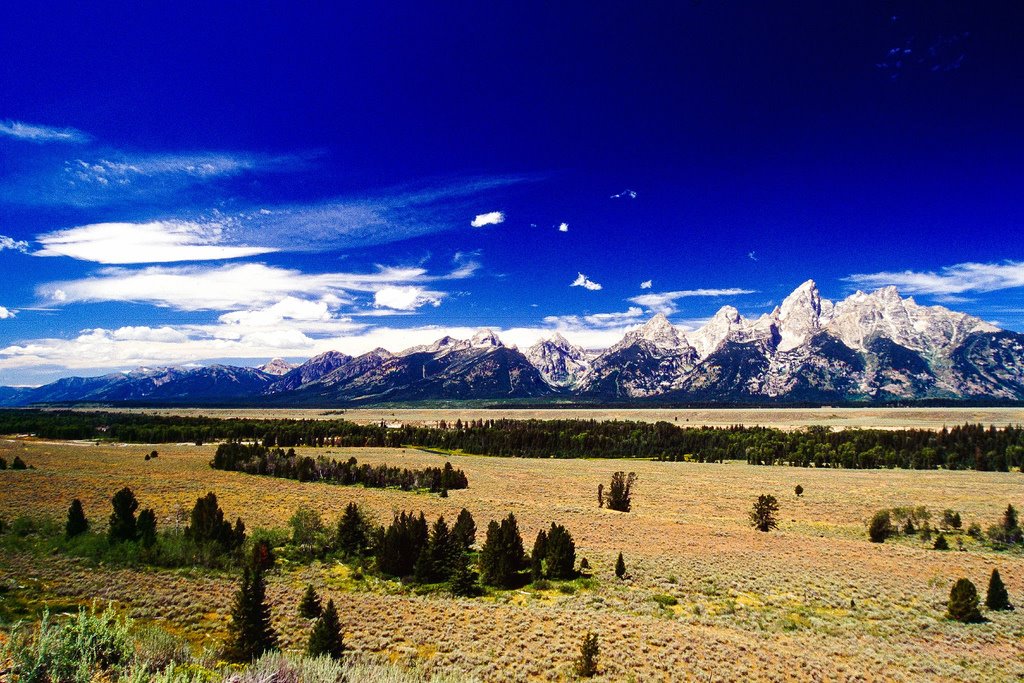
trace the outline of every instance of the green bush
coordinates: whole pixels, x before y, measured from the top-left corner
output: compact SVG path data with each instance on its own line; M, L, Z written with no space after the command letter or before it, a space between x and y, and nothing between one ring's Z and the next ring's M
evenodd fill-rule
M655 602L664 607L669 607L678 605L678 599L673 596L665 594L657 594L651 597Z
M10 640L4 648L4 656L10 659L12 672L20 683L48 683L55 680L64 683L87 683L101 676L120 673L126 669L133 655L132 641L129 636L130 620L118 617L109 605L102 613L81 608L75 616L59 621L52 620L48 611L44 611L41 621L36 629L27 632L20 624L12 633Z
M191 650L187 641L156 626L144 626L133 633L135 644L135 656L133 664L133 673L144 672L148 674L153 674L182 665L189 663L191 658Z

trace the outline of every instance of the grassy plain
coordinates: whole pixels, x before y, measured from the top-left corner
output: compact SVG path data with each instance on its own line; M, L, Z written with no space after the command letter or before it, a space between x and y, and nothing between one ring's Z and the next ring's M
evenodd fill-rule
M272 479L209 469L214 446L119 446L0 439L0 455L10 461L18 454L36 470L0 472L0 513L9 521L20 513L63 515L72 498L81 497L88 517L101 525L109 514L109 495L124 485L132 486L143 507L154 507L162 524L173 524L176 508L189 509L197 496L214 490L229 517L242 516L249 526L283 526L298 504L312 505L333 521L349 501L358 501L381 522L403 508L453 520L461 507L471 509L481 533L488 521L515 512L528 549L538 530L554 521L564 524L575 537L578 557L588 557L596 580L547 591L525 589L472 600L419 595L395 582L355 579L347 566L324 564L278 571L268 581L275 621L286 645L300 648L309 630L294 610L307 580L318 584L339 606L347 642L353 649L427 669L489 681L560 680L568 677L582 634L589 629L600 633L603 680L917 681L1016 680L1024 677L1024 611L991 614L989 623L967 626L942 619L950 586L961 575L972 579L983 594L991 568L998 568L1014 601L1024 608L1024 555L986 550L964 537L966 552L938 552L918 539L869 544L865 524L875 510L898 505L927 505L936 517L946 507L959 510L965 523L995 524L1008 502L1024 508L1024 474L1014 473L879 470L857 471L754 467L739 463L711 464L589 460L529 460L452 456L453 462L467 473L471 486L447 497ZM0 556L0 583L37 586L60 600L112 599L142 618L158 620L198 642L222 639L236 578L212 572L135 570L92 566L66 557ZM597 508L596 487L619 468L639 473L633 512L625 515ZM444 457L409 449L335 449L310 451L368 462L420 466L439 463ZM781 502L780 530L765 535L749 528L746 513L759 493L774 493ZM620 583L612 572L618 551L625 555L629 577ZM142 459L154 447L161 453L155 461ZM798 499L792 491L799 483L806 492Z

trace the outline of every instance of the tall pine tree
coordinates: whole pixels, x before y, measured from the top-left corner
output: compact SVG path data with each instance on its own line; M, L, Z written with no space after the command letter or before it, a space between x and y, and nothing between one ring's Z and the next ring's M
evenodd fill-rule
M987 590L986 601L986 608L993 610L1012 610L1014 609L1009 600L1007 591L1003 582L997 569L993 569L990 578Z
M314 625L307 648L307 654L312 657L326 656L336 660L341 658L345 650L338 614L333 600L329 600L322 614Z
M249 662L277 647L277 636L271 624L270 609L266 601L266 589L262 571L258 569L251 570L247 567L243 569L242 581L234 600L231 613L230 636L227 650L230 658L239 662Z
M68 512L65 528L65 536L70 539L87 531L89 526L81 501L76 498L71 503Z

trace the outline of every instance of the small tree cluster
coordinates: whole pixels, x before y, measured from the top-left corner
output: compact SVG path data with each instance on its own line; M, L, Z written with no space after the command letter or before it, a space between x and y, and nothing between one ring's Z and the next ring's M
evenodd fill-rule
M234 526L226 519L223 511L219 506L217 498L212 491L203 496L199 497L194 505L190 515L190 524L183 529L185 537L200 545L209 544L216 545L225 551L232 551L241 547L245 540L245 526L241 519L237 519Z
M511 587L515 585L519 571L523 568L525 561L525 552L515 516L511 513L499 523L492 520L488 526L484 544L480 552L479 563L482 581L487 584L502 587Z
M1011 545L1024 542L1024 534L1019 525L1017 512L1013 505L1009 504L1005 510L1000 524L991 527L988 532L989 538L996 543Z
M411 576L421 553L427 544L429 536L427 521L422 513L418 516L404 511L395 516L390 526L378 529L375 547L375 554L378 570L385 574L400 577Z
M569 579L575 577L575 545L571 535L564 526L553 523L548 531L543 530L539 532L531 554L531 577L536 581L544 578L553 579Z
M315 623L311 633L307 648L307 654L312 657L329 657L336 660L341 658L345 650L339 617L333 600L329 600L327 605Z
M108 537L109 542L116 543L141 540L144 547L152 547L156 541L156 519L155 512L151 509L145 509L136 517L139 504L131 488L125 487L114 494L111 500L113 510L109 520Z

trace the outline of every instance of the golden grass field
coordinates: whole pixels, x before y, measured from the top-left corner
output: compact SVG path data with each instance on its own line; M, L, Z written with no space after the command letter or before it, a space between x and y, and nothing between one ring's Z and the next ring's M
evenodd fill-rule
M936 517L946 507L959 510L965 523L995 524L1008 502L1024 508L1024 474L901 470L852 471L644 461L530 460L453 456L454 464L468 474L470 489L450 492L450 497L287 481L212 470L207 466L216 446L121 446L0 439L0 457L19 455L37 470L0 472L0 509L6 520L27 512L63 516L72 498L80 497L91 520L102 523L110 513L109 496L125 484L168 525L179 505L188 510L198 495L214 490L229 517L242 516L249 526L283 526L299 504L313 505L332 523L350 500L360 502L382 522L403 508L453 520L461 506L469 508L477 521L479 541L488 521L515 512L528 550L537 531L555 521L565 525L595 570L596 586L572 594L526 589L473 600L416 595L393 582L354 582L343 565L319 565L275 572L268 581L276 625L286 645L301 648L309 629L294 610L307 580L319 585L339 606L347 644L358 651L379 653L412 666L487 681L563 680L569 676L582 634L590 628L600 634L602 680L785 681L1007 681L1024 679L1024 611L988 614L989 623L965 626L942 619L951 583L963 575L973 580L983 595L992 568L998 568L1014 602L1024 609L1024 556L981 549L969 538L966 552L932 550L919 540L871 544L866 537L866 523L875 510L898 505L927 505ZM190 571L149 571L95 567L64 557L0 556L0 580L39 581L51 594L85 600L95 597L117 601L138 617L158 620L198 642L222 638L235 582L232 576ZM596 486L619 468L638 472L633 513L622 514L596 508ZM419 466L438 463L443 457L409 449L320 449L336 457ZM780 530L766 534L750 529L746 514L759 493L772 493L781 500ZM611 571L618 551L624 552L630 579L619 582ZM652 599L661 593L675 596L680 604L666 609ZM161 457L147 462L142 457L154 447ZM792 492L797 483L806 489L801 499Z
M362 424L395 423L430 426L443 419L449 422L485 419L563 419L630 420L648 422L666 421L682 426L729 426L738 424L792 429L814 425L824 425L836 429L855 428L904 429L912 428L933 429L969 423L1003 426L1024 424L1024 409L1004 407L990 408L755 408L663 409L653 408L593 408L494 409L461 407L457 408L376 408L331 410L319 409L224 409L202 408L103 408L113 412L139 412L149 414L261 419L275 418L294 419L344 419Z

